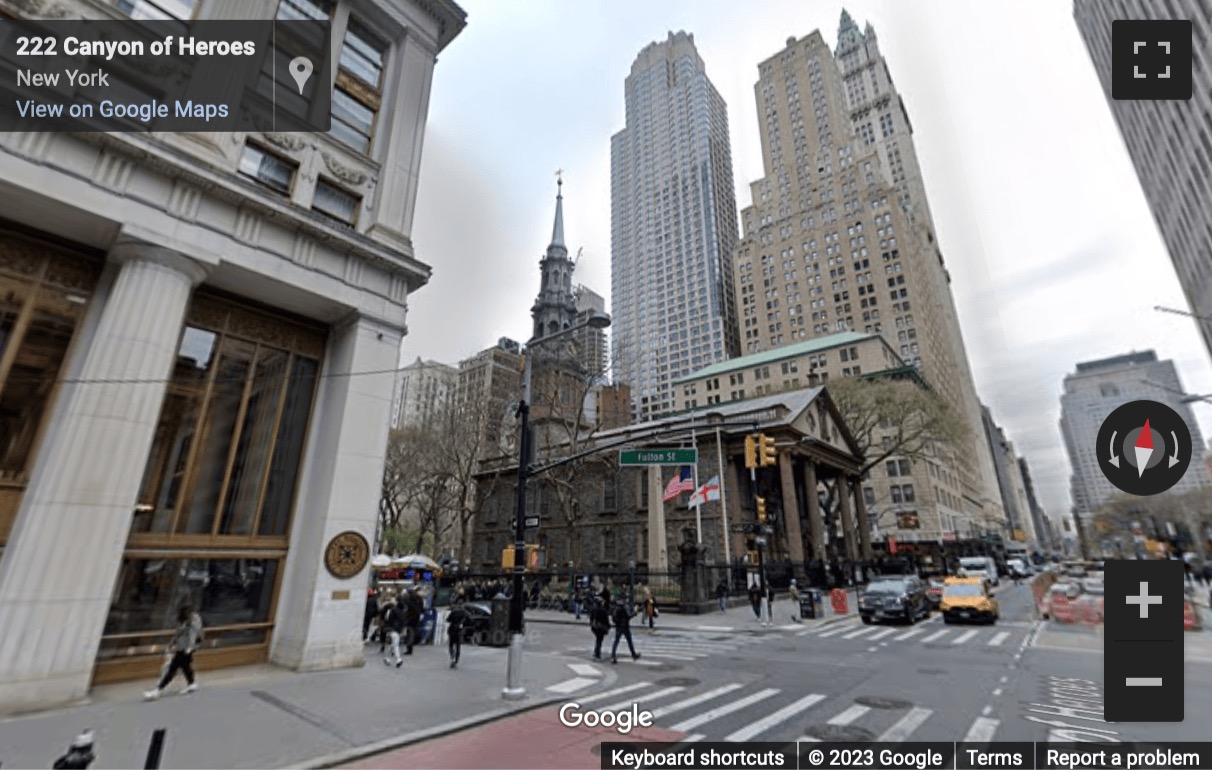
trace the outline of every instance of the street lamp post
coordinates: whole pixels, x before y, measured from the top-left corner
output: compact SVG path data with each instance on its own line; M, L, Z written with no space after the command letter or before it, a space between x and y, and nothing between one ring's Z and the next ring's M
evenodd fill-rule
M520 426L519 453L517 476L514 561L509 623L510 629L510 642L507 665L507 682L501 696L507 700L518 700L525 697L525 690L521 683L521 660L523 639L523 600L525 564L525 533L526 485L529 476L530 448L529 411L530 407L532 370L531 353L533 348L557 338L586 328L603 329L610 325L610 317L603 314L593 314L584 322L528 342L523 354L524 369L522 394L517 411Z

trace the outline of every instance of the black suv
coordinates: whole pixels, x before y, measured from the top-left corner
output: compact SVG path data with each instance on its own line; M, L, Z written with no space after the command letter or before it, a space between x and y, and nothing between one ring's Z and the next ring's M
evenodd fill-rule
M859 598L859 609L863 623L870 624L878 620L902 620L911 624L929 617L931 606L922 581L914 576L881 577L870 583Z

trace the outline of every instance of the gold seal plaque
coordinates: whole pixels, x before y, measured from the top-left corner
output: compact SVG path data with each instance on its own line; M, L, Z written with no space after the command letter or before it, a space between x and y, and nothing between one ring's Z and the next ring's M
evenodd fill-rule
M332 575L340 579L347 579L355 576L365 567L369 559L369 545L366 539L360 533L351 530L336 535L330 542L325 551L325 566Z

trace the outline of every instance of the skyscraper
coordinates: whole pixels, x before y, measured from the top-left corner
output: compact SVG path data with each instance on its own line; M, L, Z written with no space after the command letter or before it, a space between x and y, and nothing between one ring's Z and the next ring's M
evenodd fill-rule
M743 234L734 264L741 336L746 354L846 331L881 334L949 402L968 428L970 445L927 474L927 462L913 468L915 486L932 494L916 496L921 506L935 506L944 530L964 536L1004 527L1001 496L940 248L936 240L904 105L895 89L872 27L861 33L849 15L843 11L836 56L818 31L787 41L786 48L760 64L756 94L765 176L751 184L753 204L742 211ZM881 362L853 361L865 372L882 369ZM903 471L896 461L897 483L910 467L907 459ZM877 496L886 479L873 478Z
M1189 305L1208 349L1212 354L1212 210L1210 188L1212 177L1212 61L1206 61L1212 36L1212 6L1200 0L1171 0L1165 4L1151 0L1074 0L1074 14L1149 203ZM1193 95L1191 100L1111 100L1111 22L1116 19L1186 19L1192 21L1193 47Z
M586 373L598 381L607 381L609 363L606 330L586 326L576 333L576 341L579 347L579 354ZM577 312L575 325L580 325L595 315L602 315L606 313L605 300L601 295L583 285L577 285L574 291Z
M457 367L434 361L423 361L419 356L414 363L401 367L397 375L396 393L393 402L391 428L396 429L410 427L431 427L436 425L452 402L457 390L459 371Z
M616 381L631 385L634 417L643 420L671 410L673 406L672 380L707 365L725 360L739 353L735 320L731 262L736 239L736 210L726 105L708 78L691 34L670 32L666 41L649 44L638 55L625 82L626 126L611 139L613 363Z
M1071 467L1071 487L1073 511L1078 523L1084 527L1089 517L1104 501L1120 492L1109 482L1100 469L1096 448L1097 434L1104 419L1118 406L1136 400L1153 400L1167 405L1180 415L1190 430L1193 449L1205 445L1189 404L1182 402L1183 389L1173 361L1159 361L1155 352L1150 350L1077 364L1076 371L1065 378L1061 400L1060 426ZM1193 462L1173 490L1182 493L1208 483L1208 473L1203 463Z

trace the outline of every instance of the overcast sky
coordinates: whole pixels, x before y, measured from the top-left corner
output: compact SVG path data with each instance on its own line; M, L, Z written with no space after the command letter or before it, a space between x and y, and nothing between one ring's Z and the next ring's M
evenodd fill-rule
M1155 305L1186 309L1186 303L1067 3L1060 0L855 0L844 4L861 28L871 21L908 112L979 395L1031 466L1042 505L1053 516L1069 511L1068 465L1058 427L1062 381L1077 362L1151 348L1175 362L1188 393L1212 392L1212 367L1191 319L1155 311ZM564 169L566 239L572 253L584 248L574 279L610 299L609 139L624 126L624 80L640 48L679 29L692 33L710 78L727 102L738 210L750 204L749 185L763 173L754 94L758 63L784 48L787 38L818 30L834 46L842 4L833 0L576 0L458 0L468 13L468 25L439 58L434 78L413 236L419 258L433 267L433 280L411 298L403 362L422 358L454 363L506 336L523 342L530 334L529 310L539 288L538 262L551 237L556 169ZM1196 408L1204 436L1212 435L1212 409Z

